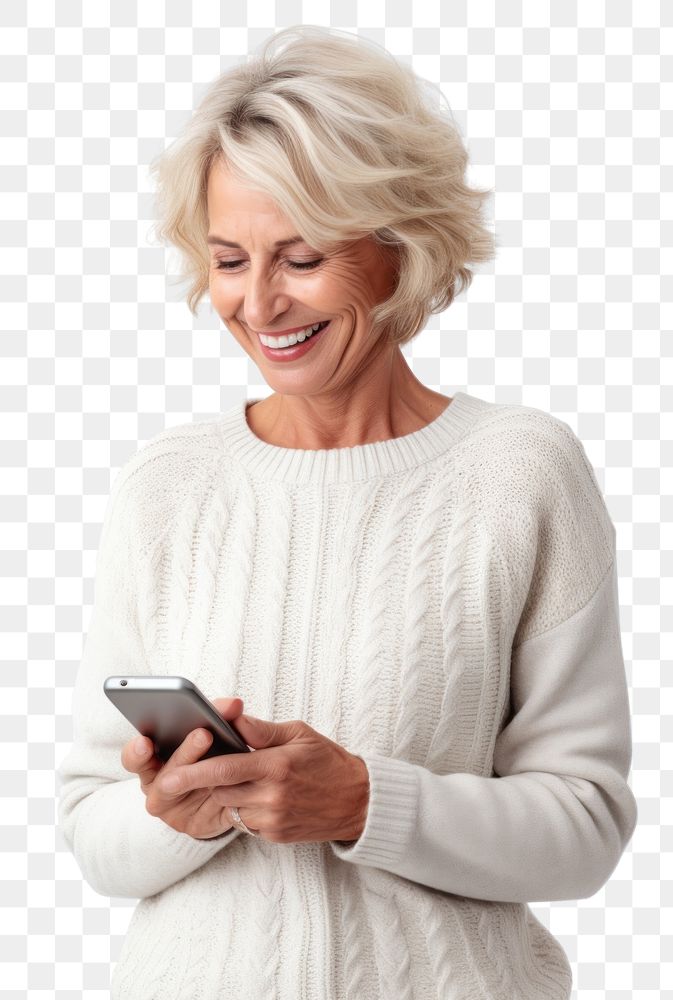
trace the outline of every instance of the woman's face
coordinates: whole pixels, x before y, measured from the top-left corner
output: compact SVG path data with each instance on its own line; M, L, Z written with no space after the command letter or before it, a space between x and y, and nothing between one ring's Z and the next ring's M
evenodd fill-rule
M210 266L209 289L213 307L247 354L255 361L268 384L278 393L312 395L346 388L367 370L387 345L382 335L378 344L372 344L366 317L371 306L389 296L394 288L394 270L382 250L368 237L347 244L330 257L323 257L303 240L283 247L274 244L299 235L268 196L239 184L219 159L210 170L207 190ZM280 333L330 320L324 334L299 358L279 361L263 352L258 334ZM223 245L222 241L238 244L237 248Z

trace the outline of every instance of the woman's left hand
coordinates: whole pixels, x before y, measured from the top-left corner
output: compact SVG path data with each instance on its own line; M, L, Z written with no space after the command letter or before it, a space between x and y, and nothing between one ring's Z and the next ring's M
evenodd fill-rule
M196 788L211 787L213 799L222 805L237 807L242 821L266 840L279 843L357 840L364 829L369 801L369 775L364 761L301 721L278 723L256 719L242 714L236 718L236 731L255 752L220 755L175 768L169 778L180 783L174 788L168 788L160 776L157 780L164 793L179 797Z

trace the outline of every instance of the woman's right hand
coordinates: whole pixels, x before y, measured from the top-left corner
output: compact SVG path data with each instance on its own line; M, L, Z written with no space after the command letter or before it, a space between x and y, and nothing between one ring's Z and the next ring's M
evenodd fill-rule
M122 765L127 771L138 774L142 791L146 797L146 809L152 816L157 816L178 832L186 833L197 839L209 839L222 835L233 828L224 808L213 800L211 787L194 789L177 798L174 794L169 797L161 793L155 785L155 779L160 772L198 761L210 746L213 738L208 730L201 728L191 731L183 742L165 763L155 755L152 739L136 737L123 746L121 755ZM222 717L231 722L243 712L243 702L241 698L213 698L213 703ZM144 751L139 755L134 746L138 739L144 741ZM207 737L206 742L200 746L197 741L199 735Z

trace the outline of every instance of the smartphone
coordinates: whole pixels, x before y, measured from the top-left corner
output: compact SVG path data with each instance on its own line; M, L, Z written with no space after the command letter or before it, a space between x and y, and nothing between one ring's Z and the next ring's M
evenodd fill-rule
M108 677L104 682L104 692L113 704L142 735L152 739L157 757L165 763L192 730L203 727L213 733L213 741L201 759L229 753L251 752L248 746L229 722L223 719L215 707L191 680L180 676L130 675Z

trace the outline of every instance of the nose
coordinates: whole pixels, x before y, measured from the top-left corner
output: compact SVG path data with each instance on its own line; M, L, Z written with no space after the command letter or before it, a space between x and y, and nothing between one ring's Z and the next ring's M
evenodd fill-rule
M291 298L283 289L283 275L279 273L274 274L261 267L256 267L251 264L245 276L244 297L243 310L246 324L253 330L263 330L273 327L277 317L282 315L291 307Z

